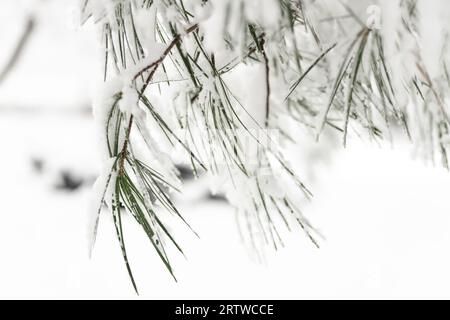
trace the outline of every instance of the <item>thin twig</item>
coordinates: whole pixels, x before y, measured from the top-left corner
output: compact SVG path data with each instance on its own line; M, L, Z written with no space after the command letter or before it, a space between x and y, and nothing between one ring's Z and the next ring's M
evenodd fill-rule
M140 100L146 89L150 83L159 66L169 54L176 44L182 40L182 35L178 33L172 40L164 51L160 58L150 64L141 70L133 77L133 82L147 71L151 69L151 70L144 83L140 91L139 96ZM123 147L120 153L119 172L121 176L124 172L125 160L129 142L131 130L133 125L133 119L135 118L131 114L129 121L126 133L126 135ZM198 28L198 24L194 24L194 25L185 30L185 34L188 34L197 30Z
M124 167L126 156L126 151L127 153L129 139L133 123L133 115L131 115L129 121L128 125L125 139L123 147L120 153L119 171L119 175L123 175L124 173Z
M265 104L266 108L265 119L265 125L266 129L269 125L270 107L270 96L271 92L270 81L270 71L269 60L265 51L264 44L265 46L265 39L263 38L261 42L261 52L263 56L265 67L265 73L266 97Z
M34 29L35 25L35 20L33 16L29 16L27 20L23 31L11 55L4 68L0 73L0 83L5 80L8 75L13 69L19 60L22 53Z
M172 40L159 59L153 62L141 70L134 76L133 80L135 80L139 77L144 73L152 68L154 68L154 69L150 75L152 76L156 70L159 64L163 61L173 48L180 40L181 42L182 35L178 33ZM188 34L197 30L198 28L198 24L194 24L194 25L185 30L185 34ZM147 88L145 84L144 89Z

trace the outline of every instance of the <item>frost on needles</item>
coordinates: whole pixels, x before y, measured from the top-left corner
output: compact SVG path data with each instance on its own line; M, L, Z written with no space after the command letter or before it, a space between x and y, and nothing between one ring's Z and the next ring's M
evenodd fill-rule
M301 0L79 0L84 21L91 20L97 24L104 50L104 83L94 102L94 110L105 168L95 185L96 200L92 215L92 233L94 242L100 212L104 206L112 214L125 263L134 286L136 287L128 261L121 216L130 213L146 234L168 271L173 275L173 269L166 252L166 246L173 245L182 253L182 249L165 223L164 215L175 215L190 228L172 201L170 192L179 192L181 186L175 163L189 163L195 175L209 175L213 191L223 193L238 213L246 243L257 251L262 245L282 246L281 229L301 228L314 245L318 246L318 234L299 209L312 195L294 169L297 159L288 152L290 145L301 144L309 136L321 143L324 136L340 136L345 146L351 133L376 141L402 134L408 137L424 156L448 166L447 153L449 138L448 100L450 81L447 68L449 2L437 0L431 4L423 0L318 1Z

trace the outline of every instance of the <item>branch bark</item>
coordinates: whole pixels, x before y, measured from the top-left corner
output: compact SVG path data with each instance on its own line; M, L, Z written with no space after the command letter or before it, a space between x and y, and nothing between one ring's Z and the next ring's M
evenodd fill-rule
M137 80L141 76L147 71L151 70L144 82L143 86L140 91L139 95L139 99L142 97L145 91L157 70L160 65L169 54L176 44L182 41L182 34L177 34L172 40L159 58L141 70L133 77L133 81ZM119 172L120 175L124 173L125 162L129 141L134 119L133 115L131 115L129 121L126 133L126 135L123 147L120 153ZM194 25L185 30L185 35L189 34L197 30L198 30L198 24L194 24Z
M269 127L270 107L270 97L271 93L270 80L270 71L269 60L266 53L265 48L265 39L263 38L261 45L262 50L261 51L263 56L265 68L265 84L266 90L265 109L265 127L267 128Z

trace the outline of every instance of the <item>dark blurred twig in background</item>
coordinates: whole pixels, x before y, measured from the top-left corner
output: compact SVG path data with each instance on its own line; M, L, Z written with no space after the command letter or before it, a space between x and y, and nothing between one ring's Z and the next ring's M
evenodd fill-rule
M35 16L29 16L26 21L24 29L17 42L15 47L5 65L0 71L0 85L4 81L20 59L21 55L22 54L27 43L35 28Z

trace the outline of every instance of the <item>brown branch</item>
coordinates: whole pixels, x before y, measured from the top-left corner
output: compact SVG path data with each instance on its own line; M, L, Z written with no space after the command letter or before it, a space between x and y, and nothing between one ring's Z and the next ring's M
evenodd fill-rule
M152 63L141 70L134 76L133 80L135 80L139 77L144 73L152 68L154 68L154 69L151 74L152 77L154 73L159 65L166 57L177 43L181 41L182 34L177 34L172 40L163 53L159 59L153 62ZM194 24L194 25L185 30L185 34L188 34L197 30L198 28L198 24ZM148 81L146 81L146 86L145 84L144 90L148 85Z
M160 65L169 54L176 44L182 41L182 34L177 34L172 40L164 51L162 55L155 61L141 70L133 77L133 81L137 80L141 76L147 71L151 70L144 83L140 91L139 96L140 100L157 70ZM129 121L126 133L126 135L123 147L120 153L119 172L121 176L124 172L125 160L129 142L131 130L133 125L133 121L134 117L131 114ZM194 25L185 30L185 34L192 33L198 29L198 24L194 24Z
M129 121L127 129L126 136L123 147L120 153L119 173L119 175L123 175L124 171L125 164L126 154L128 147L129 139L133 123L133 115L131 115Z
M448 114L444 105L444 103L436 90L432 80L428 72L424 66L420 63L416 61L416 66L420 74L421 74L425 81L428 86L435 97L436 101L437 102L446 121L450 124L450 118Z
M271 93L270 80L270 73L269 60L266 53L264 48L265 42L263 38L261 45L261 51L264 59L265 69L265 74L266 94L265 107L266 111L265 116L265 127L268 128L269 126L270 106L270 97Z

